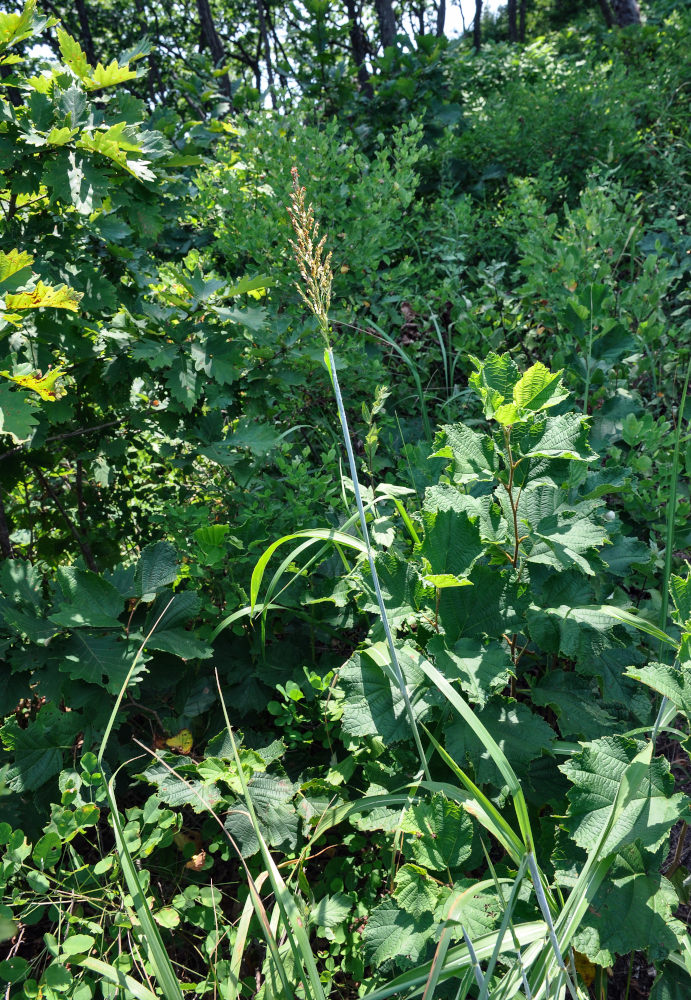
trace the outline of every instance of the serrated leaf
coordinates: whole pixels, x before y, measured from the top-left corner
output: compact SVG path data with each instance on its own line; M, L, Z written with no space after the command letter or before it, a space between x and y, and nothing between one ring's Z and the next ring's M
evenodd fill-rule
M473 835L472 821L457 803L452 802L440 793L435 793L430 799L414 805L404 813L400 827L403 832L413 835L404 844L404 854L421 867L435 871L443 871L449 868L456 868L470 855Z
M404 560L393 550L386 552L380 552L375 557L375 565L382 595L391 626L394 629L420 609L424 598L425 586L416 566L409 560ZM378 613L379 607L369 567L365 566L362 571L361 582L361 594L357 600L363 611Z
M184 660L201 659L209 659L213 654L213 650L210 645L200 640L192 633L180 628L155 631L146 643L146 649L167 652Z
M504 403L512 399L514 387L518 381L520 376L519 370L508 354L498 355L494 353L490 353L483 362L471 356L471 360L477 369L469 378L469 384L473 386L483 402L485 417L489 419L496 415L496 410Z
M151 171L149 161L134 158L131 154L141 152L141 145L133 141L130 135L131 131L125 122L121 122L105 130L83 131L80 138L75 145L78 148L103 155L136 178L143 181L151 181L155 179L155 174Z
M277 847L287 844L290 849L294 848L297 841L299 818L295 808L291 801L294 793L294 787L288 779L264 774L255 774L249 783L248 788L259 824L261 833L271 847ZM226 816L225 827L240 846L243 857L250 857L259 851L260 845L249 815L241 799L237 804Z
M138 594L144 601L149 602L164 588L175 582L179 571L179 559L173 545L166 541L159 541L145 547L142 551L135 572L135 582Z
M56 286L48 286L39 280L35 288L31 291L8 294L4 297L7 310L20 311L43 308L67 309L74 312L78 311L81 294L73 289L64 285Z
M47 164L42 176L43 183L48 187L53 198L58 198L73 205L80 214L89 216L100 208L108 190L109 178L101 169L86 156L74 150L62 152Z
M12 390L9 386L0 385L0 433L9 435L15 444L22 444L30 439L38 422L35 402L20 392Z
M626 672L626 676L647 686L670 700L677 709L691 719L691 667L684 664L679 668L655 662L651 662L645 666L639 667L629 667Z
M476 714L480 722L487 728L518 776L527 775L530 764L545 752L549 753L555 738L555 733L543 719L522 703L496 700L488 703L484 709ZM475 782L481 786L490 783L501 789L505 784L498 769L478 737L464 723L454 722L446 730L446 749L463 769L468 755L475 769Z
M65 63L74 73L79 78L83 80L87 78L89 74L90 68L86 55L77 41L66 31L60 26L57 27L57 36L61 54Z
M403 697L398 684L390 679L379 664L379 659L389 664L389 653L385 644L381 643L366 650L354 654L339 672L340 683L346 695L342 725L344 733L353 737L378 736L386 743L411 739L410 726ZM430 687L423 672L418 665L421 655L410 646L398 649L399 662L405 680L409 699L417 718L423 719L433 705L439 703L439 697Z
M552 407L568 397L568 391L561 385L561 378L563 370L553 373L541 363L537 362L524 373L513 388L513 401L520 410L527 410L535 412Z
M15 719L5 724L0 732L3 745L13 752L14 763L5 774L6 785L15 792L22 793L36 789L60 772L63 764L63 753L72 750L75 736L83 725L83 718L76 714L60 712L54 705L49 704L41 708L35 719L24 728L20 727Z
M477 522L466 514L452 510L442 511L423 511L424 538L417 551L421 556L429 561L432 574L449 574L455 577L465 577L476 561L485 552Z
M587 462L593 461L596 457L588 443L588 426L581 414L570 413L561 415L541 418L537 420L524 431L511 439L522 458L546 458L550 459L561 458Z
M559 768L575 786L568 793L570 808L564 823L578 845L587 850L593 850L606 823L624 772L639 752L641 744L632 739L617 735L595 740ZM653 851L666 841L670 829L687 809L688 801L682 793L674 793L674 780L666 760L656 757L651 763L633 798L624 808L602 846L602 856L618 852L638 839L642 850Z
M354 905L353 899L343 893L338 892L333 895L322 898L312 909L310 913L310 922L320 928L331 930L343 923L351 912Z
M181 781L177 775L173 774L161 763L156 762L144 771L142 777L150 783L156 786L156 793L161 801L175 809L187 804L197 813L205 813L217 806L222 798L220 790L214 784L204 784L188 774L184 775L186 781ZM164 758L169 765L177 770L184 770L179 762L190 763L183 757L177 757L167 753Z
M0 371L0 376L4 377L25 389L35 392L42 400L52 402L56 401L60 394L65 395L64 389L60 390L56 384L65 372L65 368L60 365L49 371L43 377L39 371L21 375L12 375L7 371Z
M139 644L111 635L96 636L82 631L78 631L73 634L59 661L59 670L76 680L82 680L105 688L110 694L117 695L120 691L137 655ZM135 686L147 670L148 657L140 655L129 683L129 687Z
M555 711L561 736L565 739L591 740L608 733L616 726L617 720L601 707L599 695L592 681L575 673L567 673L562 670L552 670L536 685L531 688L531 701L537 706L550 707Z
M31 266L34 258L27 252L14 249L5 254L0 250L0 293L13 292L31 279L32 273Z
M84 81L85 87L89 91L105 88L121 84L137 77L137 72L129 69L128 65L120 65L117 60L113 60L106 66L99 62Z
M122 597L115 587L97 574L89 570L66 566L58 568L56 576L66 602L59 611L50 616L50 620L59 625L72 628L86 626L105 628L120 626L118 617L123 610L124 602Z
M448 680L459 680L463 691L471 702L482 709L491 696L504 688L509 682L512 665L511 657L505 644L493 643L486 645L477 638L460 638L450 650L441 636L434 636L427 646L428 653L433 659L436 666Z
M394 900L388 899L372 910L362 936L366 960L371 965L375 967L393 959L399 967L406 968L416 964L433 941L434 920L429 913L417 919L398 907Z
M685 926L673 916L679 901L673 885L656 870L650 871L650 855L640 850L637 843L624 848L584 915L574 941L575 947L598 965L612 966L617 956L645 950L650 961L659 961L678 948L687 934Z
M499 465L499 461L493 441L485 436L481 435L462 424L444 425L435 442L437 449L431 457L452 458L453 481L462 485L474 482L494 481Z
M393 896L401 908L416 918L426 913L434 913L441 894L441 887L438 882L431 878L423 867L413 864L405 864L399 870L394 881L395 887Z

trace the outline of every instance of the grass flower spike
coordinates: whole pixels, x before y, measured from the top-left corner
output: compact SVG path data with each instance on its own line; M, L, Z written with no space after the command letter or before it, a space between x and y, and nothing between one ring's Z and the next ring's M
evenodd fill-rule
M296 236L296 241L290 240L302 279L302 284L296 281L295 285L304 301L317 318L325 343L329 346L328 322L333 276L331 265L331 251L324 256L326 234L319 239L319 223L315 221L313 205L305 206L305 188L300 186L297 168L293 167L291 171L293 182L291 204L288 211Z

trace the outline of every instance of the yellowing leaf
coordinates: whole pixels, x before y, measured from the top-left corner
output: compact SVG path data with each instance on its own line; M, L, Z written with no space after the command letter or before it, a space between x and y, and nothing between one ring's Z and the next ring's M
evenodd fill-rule
M65 285L55 286L49 286L40 281L33 291L6 295L5 302L7 310L21 310L43 308L60 308L77 312L81 294Z
M574 952L576 969L581 979L588 988L593 984L596 972L596 968L592 962L585 955L578 952Z
M33 262L33 257L26 252L13 249L7 255L0 250L0 283L6 282L9 277L18 273L25 269L30 267Z
M64 374L65 370L63 366L58 366L43 376L38 372L27 375L19 375L15 376L11 375L6 371L0 371L0 375L14 382L21 387L35 392L43 399L47 401L56 401L58 394L56 387L57 380Z
M107 131L84 132L76 144L77 147L106 156L123 169L139 179L144 180L153 180L155 175L149 168L149 164L146 160L128 158L128 153L135 152L141 152L141 147L131 141L125 134L126 123L122 122L112 126Z
M57 146L61 146L69 142L79 130L66 127L53 127L46 137L46 142L51 145Z
M81 48L78 42L67 32L62 27L58 27L57 32L58 40L61 54L65 63L75 74L80 80L86 80L90 74L90 67L85 53Z
M183 729L177 734L164 742L172 749L182 754L189 754L193 745L193 737L189 730Z
M136 71L130 70L128 66L120 66L115 59L106 67L99 62L93 72L85 82L86 90L94 90L116 85L137 77Z

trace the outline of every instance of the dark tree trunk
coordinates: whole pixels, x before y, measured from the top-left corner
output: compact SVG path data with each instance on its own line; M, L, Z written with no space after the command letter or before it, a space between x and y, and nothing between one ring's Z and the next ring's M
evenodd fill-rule
M355 0L346 0L346 8L349 21L349 29L351 52L357 71L358 82L363 93L370 99L373 95L373 91L365 61L369 50L368 40L360 18L361 8L356 7Z
M272 107L276 109L276 96L274 86L274 81L270 46L266 22L264 7L264 0L257 0L257 9L260 33L264 52L269 93L271 98Z
M10 538L10 531L6 513L2 497L2 493L0 491L0 552L4 558L13 558L13 550Z
M519 11L519 19L518 32L519 40L522 44L525 42L526 20L527 6L528 0L520 0Z
M88 11L85 0L75 0L75 5L78 15L80 30L80 37L85 53L90 64L95 66L97 61L95 51L92 34L91 34Z
M392 4L392 0L375 0L375 7L378 19L381 43L384 48L394 45L397 35L395 17Z
M610 0L613 10L617 25L621 28L641 23L640 11L637 0Z
M438 0L436 27L436 37L442 37L444 34L446 11L446 0Z
M475 0L475 14L473 24L473 44L476 51L479 51L481 46L481 21L483 0Z
M507 0L508 30L508 37L510 42L513 43L517 42L518 38L517 25L517 0Z
M200 23L203 43L208 45L215 65L222 64L226 57L225 49L216 29L208 0L196 0ZM232 105L232 100L229 77L225 72L219 79L221 89Z
M599 0L599 4L605 21L608 28L612 28L614 25L614 20L611 6L610 5L609 0Z

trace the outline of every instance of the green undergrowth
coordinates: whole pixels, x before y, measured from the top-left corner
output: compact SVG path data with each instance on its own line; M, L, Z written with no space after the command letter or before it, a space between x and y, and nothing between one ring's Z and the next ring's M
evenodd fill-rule
M293 113L261 112L234 123L184 120L167 107L150 112L125 88L142 73L145 45L97 68L61 29L61 60L34 76L17 53L54 26L28 2L22 14L0 14L0 200L3 212L0 263L0 762L0 977L8 998L338 997L604 997L636 967L651 969L651 1000L688 996L688 733L691 683L689 277L685 12L619 35L565 30L524 48L425 42L377 61L370 104L344 83ZM288 202L295 165L329 239L315 265L333 300L313 316L296 286Z

